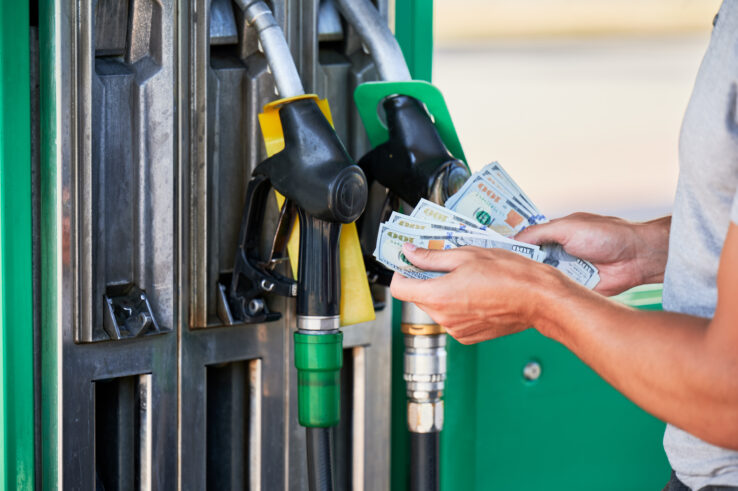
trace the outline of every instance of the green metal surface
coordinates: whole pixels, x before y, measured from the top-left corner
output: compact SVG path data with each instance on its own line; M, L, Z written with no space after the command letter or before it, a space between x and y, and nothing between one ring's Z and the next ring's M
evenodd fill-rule
M472 346L464 346L449 337L448 354L448 375L445 398L446 420L441 443L441 468L442 490L464 489L525 490L551 489L572 490L660 490L669 477L670 469L662 448L663 423L648 415L624 398L562 345L531 329L518 334ZM656 310L661 308L661 285L650 285L637 288L618 296L617 300L641 309ZM523 376L523 367L533 360L542 366L542 375L535 381L527 381ZM392 489L404 489L404 480L395 480Z
M662 448L664 424L640 410L616 391L563 346L530 329L525 332L473 346L464 346L450 339L448 379L446 397L446 426L442 435L442 488L449 489L535 490L539 489L596 490L660 490L669 478L670 469ZM660 309L661 285L638 287L616 299L643 309ZM531 383L523 378L523 367L530 361L539 362L543 375ZM466 427L472 420L475 427Z
M359 85L354 93L354 99L363 124L367 132L370 143L374 147L388 140L389 136L387 128L379 115L380 103L387 97L391 95L407 95L415 98L423 102L431 115L440 136L453 156L465 162L465 156L444 98L440 90L428 82L417 80L398 82L369 82Z
M661 298L662 298L662 284L649 284L639 286L612 298L617 301L642 310L662 310Z
M41 243L41 374L41 427L43 445L41 451L41 489L57 489L61 472L59 458L60 442L58 414L59 406L59 354L61 341L57 328L61 309L58 294L61 277L61 261L62 247L59 240L61 227L61 206L58 177L59 153L62 143L58 137L59 108L57 97L57 73L61 73L57 51L59 47L57 25L60 3L54 0L39 0L39 37L40 59L39 65L40 87L40 145L41 185L40 223Z
M433 0L396 0L395 35L399 43L413 79L431 81L432 69L433 35Z
M340 373L343 358L342 341L342 333L332 334L302 334L296 331L294 335L295 347L295 364L298 376L298 418L300 425L307 427L328 427L338 425L340 418Z
M6 2L0 2L0 345L0 480L6 489L31 490L34 486L33 365L32 259L31 236L31 159L29 9L28 2Z

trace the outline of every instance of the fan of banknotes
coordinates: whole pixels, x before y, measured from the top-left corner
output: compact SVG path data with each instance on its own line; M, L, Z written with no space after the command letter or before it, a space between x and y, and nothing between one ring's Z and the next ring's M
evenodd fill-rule
M390 219L380 225L374 257L389 269L411 278L428 279L445 274L441 272L423 270L410 263L402 253L402 245L407 242L429 249L450 249L467 245L480 247L505 249L539 262L549 264L588 288L594 288L600 279L596 268L589 262L566 253L560 244L533 245L514 240L513 236L528 226L547 222L546 218L503 168L495 161L473 174L460 190L448 199L444 206L422 199L409 215L393 212Z

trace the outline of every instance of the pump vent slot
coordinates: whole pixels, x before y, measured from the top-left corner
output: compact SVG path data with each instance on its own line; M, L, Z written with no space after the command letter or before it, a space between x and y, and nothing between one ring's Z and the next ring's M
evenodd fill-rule
M151 458L152 440L151 409L152 391L151 373L92 382L94 386L94 401L95 489L108 491L127 490L151 490Z
M95 56L122 56L125 52L127 41L127 27L129 16L129 0L98 0L95 15Z
M210 7L209 36L211 45L234 45L238 43L238 39L237 22L234 13L234 4L229 0L212 0Z
M260 359L206 366L206 427L206 481L208 490L226 490L261 489L261 386L262 372Z

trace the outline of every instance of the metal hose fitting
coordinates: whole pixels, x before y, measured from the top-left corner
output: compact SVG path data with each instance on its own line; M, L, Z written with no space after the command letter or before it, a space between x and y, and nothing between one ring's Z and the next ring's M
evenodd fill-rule
M404 303L402 315L402 330L404 334L405 349L404 358L404 378L406 385L408 404L408 429L414 433L441 432L443 425L444 413L442 400L446 376L446 335L444 330L414 304Z

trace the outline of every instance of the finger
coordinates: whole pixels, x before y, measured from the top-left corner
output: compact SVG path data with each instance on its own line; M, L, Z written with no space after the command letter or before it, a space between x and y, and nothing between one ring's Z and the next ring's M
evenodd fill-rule
M560 244L566 242L567 229L566 225L556 221L535 225L526 228L517 234L514 239L519 241L537 245L554 242Z
M426 283L433 280L423 280L408 278L396 272L393 277L390 287L390 291L393 297L399 300L407 302L418 302L428 295L428 287Z
M438 250L419 248L410 242L403 244L403 253L408 260L414 265L422 269L429 271L439 271L444 272L451 271L472 258L470 248L463 248L444 250Z
M452 286L456 283L454 281L450 287L448 283L450 278L453 282L452 274L447 274L434 278L421 280L406 277L395 271L390 287L390 291L393 297L399 300L414 303L420 307L442 304L450 288L455 289L459 289Z

